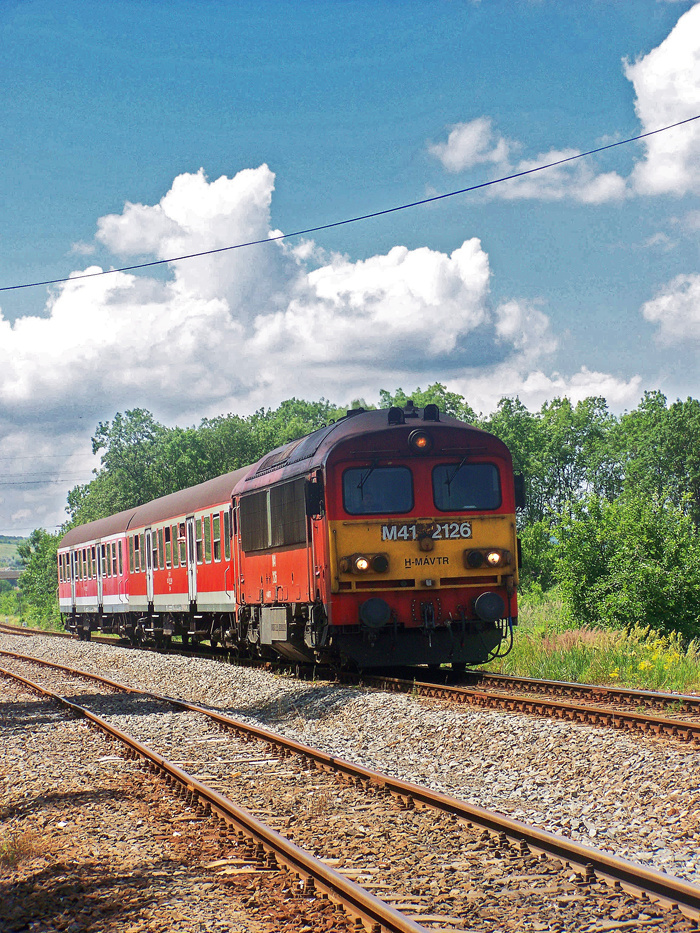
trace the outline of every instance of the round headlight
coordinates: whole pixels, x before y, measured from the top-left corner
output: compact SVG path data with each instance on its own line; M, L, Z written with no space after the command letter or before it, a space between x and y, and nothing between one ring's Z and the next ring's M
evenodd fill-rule
M409 446L415 453L429 453L433 445L432 437L426 431L420 430L415 430L409 435L408 442Z
M383 554L378 554L373 557L371 561L371 566L373 571L379 573L383 573L387 571L389 567L389 561L387 556Z
M502 561L502 555L500 551L492 550L494 551L489 551L486 555L486 559L489 565L494 567L499 565Z
M466 562L467 566L473 569L479 568L483 563L483 555L480 551L476 550L472 550L466 553Z
M354 565L356 572L365 572L370 568L370 564L369 560L363 556L359 556L355 558Z

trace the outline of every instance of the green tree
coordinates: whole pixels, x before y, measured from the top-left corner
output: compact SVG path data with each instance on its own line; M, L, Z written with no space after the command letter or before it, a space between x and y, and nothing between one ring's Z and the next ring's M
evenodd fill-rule
M569 506L559 526L556 559L556 573L573 619L579 624L592 625L606 624L617 627L646 626L664 632L677 631L687 638L700 636L700 532L689 517L677 508L655 496L623 496L613 501L596 496L590 496Z
M35 624L44 625L60 622L60 616L57 598L57 549L62 534L51 534L42 529L35 529L27 541L17 547L25 568L19 580L19 587L22 603L22 615Z

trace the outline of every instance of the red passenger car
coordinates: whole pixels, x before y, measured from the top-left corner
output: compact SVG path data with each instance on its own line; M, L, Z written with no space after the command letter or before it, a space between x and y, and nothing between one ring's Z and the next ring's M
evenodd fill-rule
M278 449L250 467L69 532L60 547L61 605L71 629L86 631L106 625L135 639L166 640L173 635L221 643L241 652L370 667L450 662L456 667L486 661L510 642L517 617L516 593L518 566L515 514L516 493L510 453L502 442L487 433L440 414L435 405L419 410L409 403L406 409L349 412L347 417ZM79 592L71 577L76 555L115 542L122 541L126 582L121 588L117 577L117 602L105 603L103 559L96 562L95 585Z

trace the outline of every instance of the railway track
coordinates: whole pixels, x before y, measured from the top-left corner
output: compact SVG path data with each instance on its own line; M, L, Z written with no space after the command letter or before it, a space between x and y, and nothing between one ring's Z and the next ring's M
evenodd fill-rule
M700 916L700 888L452 798L344 761L210 709L139 690L66 666L2 651L26 672L40 668L85 699L85 679L104 693L89 696L91 706L101 708L100 728L115 728L103 719L125 719L144 730L160 708L181 710L165 729L173 731L178 715L210 722L205 726L192 720L185 735L172 737L168 746L187 761L166 759L162 729L157 748L148 748L144 738L124 737L118 728L112 733L175 786L191 806L198 802L200 816L211 815L254 841L258 860L273 858L300 876L307 890L324 892L375 930L486 929L494 911L514 910L512 889L493 899L494 879L514 878L523 918L539 915L541 922L564 921L567 929L575 929L565 915L570 908L598 918L602 929L630 926L643 915L643 924L653 929L690 929L673 907L674 903L695 920ZM252 821L222 793L223 788L243 798L247 809L272 816L305 847L323 858L301 860L292 842L293 859L276 831ZM336 876L361 880L363 891L373 890L372 900L365 905L356 885L336 887ZM98 724L98 714L74 703L70 708ZM182 770L189 762L205 772L195 775ZM396 905L384 915L376 900ZM649 906L648 896L659 902L667 912ZM409 921L413 926L392 926L388 924Z
M700 746L700 696L658 692L625 688L540 680L491 674L480 671L469 671L465 677L471 682L477 680L479 687L446 683L444 675L432 675L432 679L416 680L414 671L408 677L362 674L331 674L346 684L363 685L390 692L403 693L486 709L498 709L530 715L543 716L608 728L622 729L651 736L659 736ZM73 638L69 633L43 631L0 625L0 630L13 634L47 634L58 637ZM92 640L97 643L126 646L124 642L108 637L93 636ZM206 657L228 660L225 651L207 652ZM270 662L245 661L240 663L270 668ZM189 649L178 649L175 653L197 654ZM666 716L654 715L658 710L666 712Z

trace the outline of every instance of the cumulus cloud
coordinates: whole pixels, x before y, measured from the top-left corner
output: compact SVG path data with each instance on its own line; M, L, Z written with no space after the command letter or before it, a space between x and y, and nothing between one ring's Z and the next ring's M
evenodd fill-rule
M633 83L636 94L635 110L645 132L695 116L700 98L700 3L684 13L666 39L656 48L633 63L625 61L625 75ZM644 142L646 155L635 167L631 180L637 192L650 195L668 193L678 195L700 192L700 121L647 138Z
M626 194L625 180L615 172L597 173L589 161L573 161L538 172L531 171L541 166L569 159L579 154L577 149L551 150L530 158L512 162L509 157L512 150L521 146L495 132L490 118L482 117L452 127L446 142L429 145L429 152L437 158L449 172L461 172L478 164L491 163L498 177L533 172L520 178L515 178L486 189L481 196L506 199L538 199L554 201L569 198L583 203L594 204L622 199Z
M262 405L275 405L285 397L376 398L379 388L440 380L465 389L488 411L503 394L521 393L528 401L553 391L579 392L610 377L586 372L580 380L545 374L547 357L557 347L548 316L540 305L514 300L492 307L489 259L478 238L471 236L449 254L434 249L397 247L357 262L346 256L324 254L311 240L294 246L275 240L253 248L171 263L166 277L121 272L89 278L77 277L52 288L43 316L24 316L11 323L0 316L0 430L6 438L2 456L67 456L54 462L54 475L67 479L64 486L4 487L0 514L11 529L13 514L26 526L61 522L66 488L90 478L85 456L96 423L130 407L146 407L167 422L196 423L202 417L229 411L249 412ZM270 212L275 177L266 165L209 182L202 171L179 176L157 205L127 204L122 213L99 219L97 239L118 256L166 258L273 235ZM623 395L626 388L612 381L611 392ZM100 272L95 265L81 271Z
M452 127L446 142L429 145L429 150L443 165L448 171L459 172L481 163L507 164L509 152L509 144L504 138L494 133L491 118L483 117L468 122L460 123Z
M657 338L660 344L667 346L700 341L700 273L689 275L678 275L665 286L653 299L643 305L642 314L647 321L658 326Z

